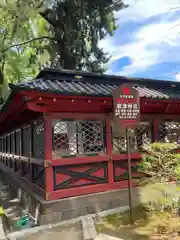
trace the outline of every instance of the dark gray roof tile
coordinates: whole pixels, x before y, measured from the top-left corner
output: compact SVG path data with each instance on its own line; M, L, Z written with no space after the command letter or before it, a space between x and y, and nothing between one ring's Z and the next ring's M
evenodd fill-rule
M135 88L139 91L141 97L152 98L165 99L172 98L176 99L180 99L180 83L169 81L164 81L147 79L127 78L128 77L113 76L85 73L75 73L71 71L62 71L55 70L49 69L51 70L45 70L40 73L36 79L15 85L11 85L11 88L31 90L49 92L51 92L63 95L63 94L70 95L76 95L99 96L112 96L112 91L123 83L127 83L129 82L133 84ZM76 78L77 75L81 76L81 78ZM177 86L173 87L172 88L172 84Z

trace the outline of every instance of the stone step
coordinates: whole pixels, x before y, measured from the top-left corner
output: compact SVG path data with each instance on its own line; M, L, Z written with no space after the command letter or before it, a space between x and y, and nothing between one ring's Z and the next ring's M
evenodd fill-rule
M12 198L14 199L10 199L9 202L11 204L20 204L20 200L17 198Z
M10 199L10 195L9 191L4 190L0 192L0 198L7 197L8 198L9 197Z
M1 200L0 198L0 205L5 209L6 209L19 206L21 208L20 204L18 203L12 203L6 200Z
M0 191L7 190L9 190L9 187L6 185L4 185L0 187Z
M86 240L94 240L96 236L97 235L96 230L94 223L94 222L91 216L84 216L86 217L82 217L82 223L83 235L83 239Z
M0 196L0 200L3 201L9 202L9 197L6 193L6 195L4 194Z
M15 217L8 218L8 221L11 226L14 226L20 218L20 216L13 216Z
M7 214L6 217L9 224L12 225L16 224L19 219L21 218L21 214L20 211L17 211L11 214Z
M11 212L9 211L10 213L7 214L6 212L6 218L9 225L10 226L11 226L10 228L16 224L18 220L20 220L21 217L27 214L27 210L25 209L19 208L19 206L16 206L16 208L10 210L15 210Z
M10 193L10 190L4 190L1 192L0 190L0 205L4 207L6 209L12 206L16 205L20 205L20 200L17 198L12 197Z
M19 207L16 205L12 205L14 206L11 206L7 208L5 208L5 213L8 214L12 213L12 212L17 210Z
M11 195L11 190L7 187L9 186L4 186L0 187L0 205L4 208L5 214L6 219L9 226L11 228L10 226L14 226L21 217L28 213L27 209L25 209L22 205L20 201L20 198L16 197L13 197L12 193Z
M9 219L15 216L21 216L21 209L16 209L16 210L9 213L7 213L5 212L6 217Z
M21 205L19 201L10 201L12 200L8 201L8 204L5 204L9 207L16 206L19 206L21 209Z

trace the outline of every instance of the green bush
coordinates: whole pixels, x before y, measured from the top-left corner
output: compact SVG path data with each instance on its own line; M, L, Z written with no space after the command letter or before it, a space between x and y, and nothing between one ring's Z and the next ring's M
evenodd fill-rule
M145 153L142 158L142 160L139 165L138 168L139 171L144 173L144 174L149 176L159 182L177 181L179 177L180 169L180 153L176 153L176 150L180 147L176 144L172 143L152 143L144 149Z
M176 152L179 147L176 143L152 143L144 149L145 153L138 167L139 171L150 177L146 183L148 184L143 188L144 193L144 197L149 199L145 201L148 202L148 208L151 210L156 210L158 209L171 211L178 211L180 203L179 198L180 193L178 185L180 178L180 154ZM171 181L175 181L177 188L177 194L171 193L168 189L167 191L166 183Z

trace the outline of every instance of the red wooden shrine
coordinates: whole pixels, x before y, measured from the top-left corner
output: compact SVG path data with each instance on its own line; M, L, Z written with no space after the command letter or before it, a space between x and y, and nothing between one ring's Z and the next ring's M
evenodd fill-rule
M136 166L141 157L142 146L154 141L175 142L180 143L180 83L148 79L140 79L85 73L78 73L70 71L61 71L53 69L44 69L34 80L10 86L10 93L0 112L0 169L16 176L29 184L31 188L46 200L52 200L122 188L126 188L128 183L127 168L127 147L125 138L113 122L113 104L112 91L124 83L131 83L138 91L140 95L141 124L131 132L131 154L133 179L141 177L136 170Z

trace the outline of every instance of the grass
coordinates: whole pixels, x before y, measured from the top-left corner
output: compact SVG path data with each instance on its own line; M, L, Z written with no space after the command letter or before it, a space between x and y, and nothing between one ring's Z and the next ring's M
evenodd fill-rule
M176 238L172 238L172 239L176 240L180 240L180 229L180 220L177 216L167 212L149 212L147 208L143 206L139 206L133 209L134 223L133 225L130 225L129 218L129 211L122 214L116 214L108 216L103 218L101 222L96 224L97 232L105 233L113 236L121 238L125 240L130 240L130 239L134 240L159 239L163 240L167 239L170 240L171 237L176 235Z

